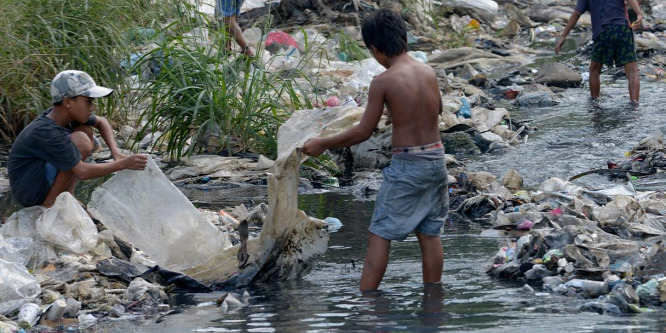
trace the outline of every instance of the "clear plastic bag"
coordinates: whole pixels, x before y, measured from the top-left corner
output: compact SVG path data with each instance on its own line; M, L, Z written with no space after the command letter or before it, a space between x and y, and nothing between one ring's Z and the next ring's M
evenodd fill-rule
M91 250L97 245L98 239L98 234L97 229L92 220L87 214L77 200L68 192L64 192L57 197L55 203L52 207L45 210L36 223L37 229L43 239L57 246L68 250L77 254L82 254Z
M39 284L26 268L19 264L0 259L0 314L7 314L17 309L27 301L35 298L42 292Z
M27 265L34 252L34 240L30 237L13 237L5 239L0 233L0 258L8 261L17 263L24 266Z
M46 209L41 206L32 206L21 210L12 214L6 222L0 228L0 235L16 249L18 244L14 243L13 238L27 238L32 240L31 248L27 248L28 240L19 246L22 250L18 251L23 255L30 255L28 262L24 265L29 269L34 269L43 267L46 263L56 259L57 257L56 251L53 245L43 240L36 230L36 222ZM10 261L15 261L16 255L13 259L0 255L4 259ZM11 251L5 250L6 254ZM4 251L0 249L0 252Z

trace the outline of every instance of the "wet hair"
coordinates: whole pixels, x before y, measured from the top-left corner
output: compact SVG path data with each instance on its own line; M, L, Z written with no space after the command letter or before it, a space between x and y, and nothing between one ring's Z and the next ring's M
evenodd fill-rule
M407 28L402 18L395 12L388 9L381 9L375 11L365 18L362 24L362 35L365 45L370 49L372 45L380 52L389 57L395 56L407 51Z

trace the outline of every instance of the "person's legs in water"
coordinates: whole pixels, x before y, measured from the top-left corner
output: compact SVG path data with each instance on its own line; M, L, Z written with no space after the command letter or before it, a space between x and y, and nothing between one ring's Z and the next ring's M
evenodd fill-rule
M603 64L595 61L591 61L589 68L589 88L590 94L593 99L599 98L600 94L600 75Z
M443 268L443 251L441 239L439 236L430 236L416 232L416 235L419 241L422 254L422 265L423 283L437 283L441 281L441 279Z
M385 274L388 262L391 241L380 237L372 233L369 233L368 242L368 247L363 268L361 280L359 289L362 291L376 290L381 282Z
M74 190L78 182L78 180L72 170L66 171L59 170L51 187L44 201L40 205L48 208L52 206L55 202L56 197L63 192L67 191L74 195ZM70 136L70 138L81 154L83 163L88 158L94 145L92 135L92 130L90 126L80 125L75 130Z
M640 85L640 81L638 73L638 69L637 62L632 62L624 65L625 74L628 80L628 87L630 99L632 103L639 103Z

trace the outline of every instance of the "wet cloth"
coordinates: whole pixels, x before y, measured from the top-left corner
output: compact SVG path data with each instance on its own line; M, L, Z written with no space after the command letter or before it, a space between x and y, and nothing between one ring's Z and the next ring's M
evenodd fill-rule
M443 225L448 217L448 205L447 172L445 160L442 150L441 157L435 160L410 160L405 158L409 153L394 154L389 166L382 170L384 180L379 191L369 231L377 236L390 240L403 240L413 231L430 236L439 236Z
M596 40L598 36L610 26L613 25L629 25L629 21L625 3L624 0L578 0L575 9L581 13L581 14L590 11L593 34L593 40Z
M629 63L637 61L637 56L635 50L634 37L633 32L627 25L611 25L594 40L593 45L591 60L611 67L614 65L619 67Z
M245 0L216 0L216 5L215 10L216 16L224 18L236 15L236 16L240 14L240 10Z
M40 204L44 201L50 189L53 179L53 172L47 172L46 164L50 163L56 170L66 171L70 170L81 161L81 154L71 140L70 136L72 129L79 124L71 124L67 127L60 126L46 115L53 109L49 109L28 125L19 135L15 141L9 153L7 169L12 193L15 199L24 206L32 206ZM93 116L84 124L88 125L96 123L96 118Z

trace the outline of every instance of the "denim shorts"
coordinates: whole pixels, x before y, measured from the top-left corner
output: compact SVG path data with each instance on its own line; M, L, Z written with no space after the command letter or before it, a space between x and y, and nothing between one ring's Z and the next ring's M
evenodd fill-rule
M240 10L245 0L216 0L216 4L215 11L216 15L224 18L236 15L236 16L240 14Z
M610 67L614 65L618 67L630 63L638 61L635 49L633 32L627 25L610 25L594 40L593 45L591 59L593 61L604 64Z
M432 161L419 160L415 161L398 159L394 156L389 166L382 170L384 180L377 195L377 199L369 231L378 236L388 240L403 240L413 231L429 236L439 236L444 223L448 217L448 196L446 163L444 158Z
M45 176L50 186L52 186L57 175L58 171L56 167L52 164L48 162L46 162L45 167Z

